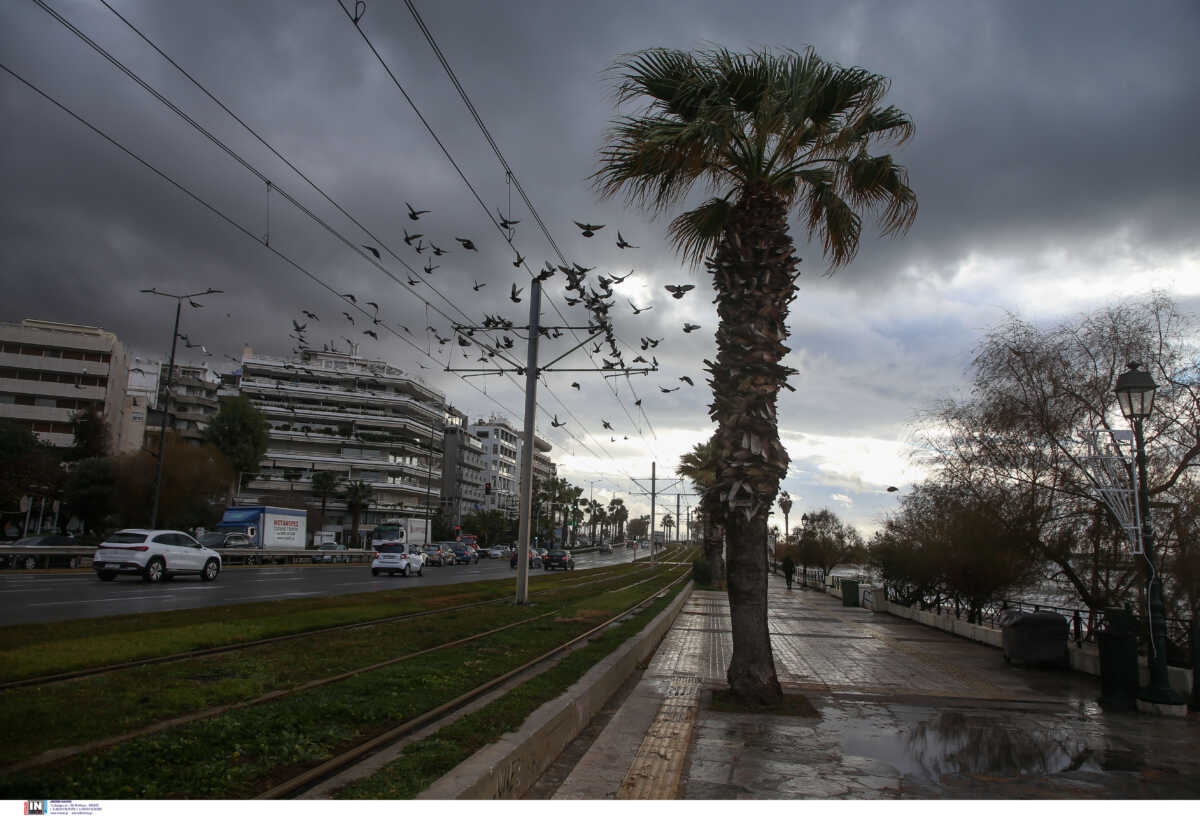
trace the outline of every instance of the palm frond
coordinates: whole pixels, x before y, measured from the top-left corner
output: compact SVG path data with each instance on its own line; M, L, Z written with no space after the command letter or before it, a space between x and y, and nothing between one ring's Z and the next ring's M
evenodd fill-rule
M830 261L831 268L846 265L857 252L861 230L861 218L834 190L831 184L820 184L811 188L805 202L805 207L808 216L807 223L810 241L814 234L819 234L825 255Z
M714 251L727 223L732 206L725 198L712 198L701 205L676 217L671 223L668 230L673 246L688 263L699 264Z

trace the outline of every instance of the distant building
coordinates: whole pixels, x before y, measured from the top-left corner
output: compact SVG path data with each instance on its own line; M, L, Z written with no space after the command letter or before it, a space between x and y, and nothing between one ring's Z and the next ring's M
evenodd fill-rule
M108 449L117 453L120 430L126 420L125 390L128 376L126 351L113 333L94 327L26 319L19 323L0 323L0 417L15 420L29 427L39 439L56 446L69 447L74 441L73 421L81 410L98 411L108 426Z
M557 478L557 466L550 458L549 453L552 449L552 444L535 435L534 440L533 467L533 475L536 483L542 483ZM521 460L524 443L524 431L518 436L518 467Z
M165 401L167 408L166 427L187 442L200 445L203 441L203 433L219 409L218 391L223 376L206 366L176 362L171 379L169 399L165 399L167 389L168 363L134 356L130 361L128 385L126 391L127 423L119 435L119 452L135 451L143 447L157 449L158 434L163 418L161 408Z
M444 431L444 448L442 482L442 494L443 514L453 520L454 526L461 526L463 517L485 509L483 466L483 443L467 428L466 415L452 407L448 407L446 425Z
M485 486L490 485L490 492L484 498L485 510L500 509L508 516L515 518L519 511L518 433L506 419L494 415L486 420L481 419L469 427L470 432L482 442L483 478Z
M377 523L395 517L428 521L441 507L443 429L446 414L444 394L385 362L342 353L308 350L292 360L256 355L248 347L243 353L236 388L266 414L271 426L269 447L258 470L239 492L239 505L284 504L320 509L320 499L311 493L312 475L319 470L337 472L343 483L362 480L374 488L374 499L360 516L360 543L364 542ZM325 532L335 532L346 544L352 516L339 496L328 498ZM221 393L230 393L229 384L224 384Z

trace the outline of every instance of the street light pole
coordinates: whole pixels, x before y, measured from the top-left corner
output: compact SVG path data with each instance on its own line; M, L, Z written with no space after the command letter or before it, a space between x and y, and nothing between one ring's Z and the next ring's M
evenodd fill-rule
M1140 371L1140 363L1130 361L1127 371L1118 376L1115 389L1122 412L1132 425L1135 442L1135 459L1138 483L1138 505L1141 511L1141 528L1142 548L1147 567L1150 652L1149 659L1150 683L1139 691L1139 699L1149 703L1161 705L1182 705L1187 701L1170 687L1166 657L1166 625L1162 583L1154 562L1154 534L1151 520L1143 429L1143 422L1152 412L1156 385L1148 372Z
M157 526L163 464L165 457L165 432L177 343L182 301L185 298L189 300L211 294L220 294L223 290L207 289L202 292L179 294L173 294L159 291L154 288L140 290L142 292L176 299L176 311L172 336L172 340L166 384L163 390L164 394L160 417L160 438L157 458L150 526L154 530Z

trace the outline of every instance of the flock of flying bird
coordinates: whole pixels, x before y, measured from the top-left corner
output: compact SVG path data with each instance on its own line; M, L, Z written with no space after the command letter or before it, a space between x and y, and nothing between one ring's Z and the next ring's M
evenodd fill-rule
M587 277L597 267L585 267L577 263L555 265L547 261L534 277L542 283L561 273L565 279L565 303L571 307L582 305L589 313L587 328L600 341L591 345L591 352L601 356L600 369L606 372L651 373L659 370L659 360L638 355L628 362L644 368L630 368L626 363L610 317L614 296L613 288L633 275L633 270L624 275L597 275L594 285ZM427 353L442 354L441 348L456 339L464 355L472 346L481 351L478 361L485 362L499 355L506 361L505 353L516 346L509 332L519 337L523 328L499 315L485 314L481 326L454 325L445 337L433 326L427 326ZM471 238L453 236L458 250L450 250L438 245L426 232L410 232L404 228L404 243L418 255L428 254L423 270L428 277L441 267L433 263L433 258L447 255L452 251L479 252ZM354 293L342 293L341 297L356 307L358 319L349 310L340 313L351 327L375 341L380 339L375 327L385 325L377 302L363 301L361 307ZM295 354L311 349L306 334L310 322L320 322L318 315L307 309L300 309L305 323L293 318L289 338L296 341ZM498 211L500 228L506 232L510 248L514 229L519 223ZM695 287L689 283L664 286L673 299L681 299ZM592 238L607 225L575 222L583 237ZM509 299L513 304L521 304L525 288L514 282L510 286ZM640 350L647 351L657 347L665 338L640 337ZM405 201L409 219L416 222L431 211L417 209ZM617 230L616 245L621 250L638 249ZM550 338L562 337L560 327L539 328L540 334ZM381 262L382 254L376 246L362 243L361 247ZM639 307L627 298L634 317L652 309L652 305ZM689 334L699 329L701 325L684 322L682 332ZM358 343L344 335L340 337L354 353ZM526 261L515 249L514 268L520 268ZM323 351L338 351L335 341L323 343ZM477 293L489 284L475 280L471 289ZM660 392L668 395L682 386L667 387L659 385ZM680 376L677 381L694 387L694 381L689 376ZM557 428L566 425L555 415L550 425ZM408 285L417 286L422 281L409 274ZM606 419L600 422L606 430L617 432ZM487 340L475 339L475 332L484 332ZM571 382L571 387L577 391L583 390L579 382ZM398 329L413 335L407 326L395 324ZM364 320L371 320L368 328L360 329ZM643 411L640 397L634 404ZM417 363L424 370L429 366Z

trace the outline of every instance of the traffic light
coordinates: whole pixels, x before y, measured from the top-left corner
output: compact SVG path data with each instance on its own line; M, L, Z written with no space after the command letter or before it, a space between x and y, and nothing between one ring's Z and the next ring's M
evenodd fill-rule
M492 491L492 486L490 482L484 484L485 491L485 495L490 495Z

